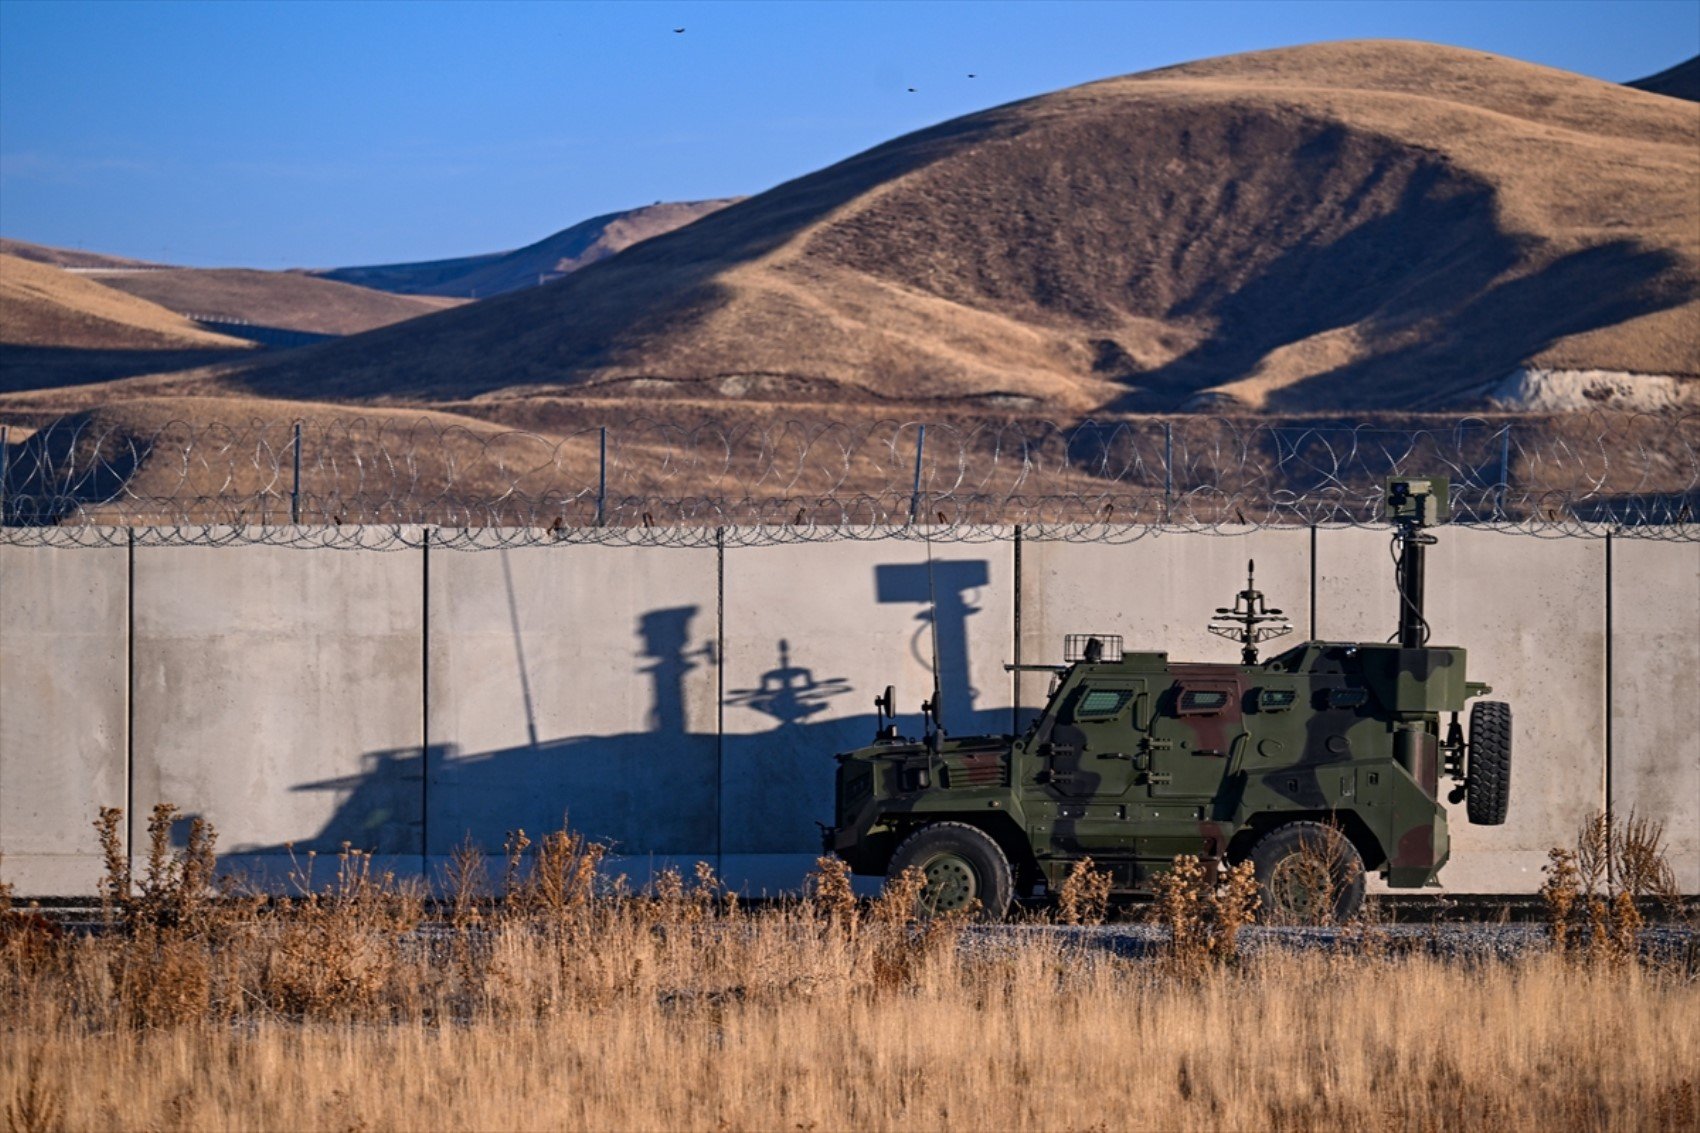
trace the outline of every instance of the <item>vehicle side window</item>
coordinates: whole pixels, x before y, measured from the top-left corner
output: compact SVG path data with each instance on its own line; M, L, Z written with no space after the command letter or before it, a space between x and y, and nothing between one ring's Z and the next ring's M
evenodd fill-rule
M1132 690L1122 689L1086 689L1081 695L1075 706L1074 717L1078 720L1103 720L1115 717L1124 709L1133 696Z
M1206 684L1200 685L1188 684L1180 686L1177 690L1175 709L1177 715L1213 715L1221 712L1234 702L1238 690L1229 684Z

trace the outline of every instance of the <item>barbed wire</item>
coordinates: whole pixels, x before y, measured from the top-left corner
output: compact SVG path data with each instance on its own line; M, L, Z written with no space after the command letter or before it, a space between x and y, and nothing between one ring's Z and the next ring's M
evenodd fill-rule
M750 427L646 420L547 434L392 412L327 420L136 424L87 413L32 429L0 429L0 542L25 545L259 544L389 549L431 544L472 549L550 543L708 546L916 536L961 541L1003 539L1016 524L1031 538L1122 542L1165 530L1241 531L1250 526L1377 524L1385 480L1394 475L1445 475L1451 479L1451 520L1556 536L1599 536L1611 531L1648 538L1700 540L1700 415L1583 414L1537 419L1406 419L1378 424L1185 416L1063 425L1040 421L946 423L793 421Z

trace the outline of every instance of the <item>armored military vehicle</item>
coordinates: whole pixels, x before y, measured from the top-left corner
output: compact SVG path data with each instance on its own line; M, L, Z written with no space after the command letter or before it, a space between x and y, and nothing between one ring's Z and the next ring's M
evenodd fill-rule
M857 874L893 877L910 866L925 874L924 904L935 912L975 908L999 916L1016 900L1044 899L1082 857L1111 872L1115 891L1141 894L1180 854L1254 866L1266 914L1300 920L1346 919L1360 907L1369 870L1397 889L1433 885L1449 854L1448 817L1438 795L1442 774L1458 784L1448 796L1477 825L1503 823L1509 800L1511 713L1506 703L1478 700L1470 710L1467 739L1458 714L1490 687L1467 679L1464 648L1431 645L1424 613L1424 551L1449 509L1445 478L1391 479L1383 503L1394 532L1399 622L1389 642L1306 642L1259 662L1258 645L1291 630L1280 610L1269 608L1250 577L1231 608L1218 608L1210 628L1242 643L1241 664L1179 663L1162 652L1126 652L1115 634L1068 634L1062 664L1005 666L1053 673L1046 708L1020 736L947 736L936 693L923 707L924 736L899 737L891 688L875 701L880 722L872 745L838 755L835 824L824 829L824 848L843 857Z

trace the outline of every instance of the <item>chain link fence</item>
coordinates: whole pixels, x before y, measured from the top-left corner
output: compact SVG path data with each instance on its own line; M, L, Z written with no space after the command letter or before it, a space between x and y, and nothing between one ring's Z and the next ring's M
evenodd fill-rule
M1164 530L1242 530L1248 526L1378 523L1385 478L1403 474L1451 477L1453 523L1508 525L1540 535L1598 537L1608 532L1676 540L1700 540L1700 415L1586 414L1544 418L1401 419L1383 423L1184 417L1063 425L1039 421L949 423L788 421L755 428L642 420L551 435L393 411L321 421L161 422L145 427L86 414L31 431L17 425L0 430L0 542L23 545L262 544L378 548L436 545L490 547L545 543L714 545L914 536L967 541L1001 538L1016 524L1031 538L1121 542Z

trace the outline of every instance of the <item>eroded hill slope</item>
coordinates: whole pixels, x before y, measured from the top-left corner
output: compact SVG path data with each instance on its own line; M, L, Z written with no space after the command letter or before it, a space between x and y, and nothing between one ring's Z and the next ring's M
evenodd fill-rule
M1035 406L1057 414L1212 406L1278 411L1436 408L1472 404L1519 366L1694 377L1700 365L1700 106L1503 57L1423 44L1379 41L1326 44L1215 59L1099 82L971 115L896 140L732 206L548 285L264 362L221 385L269 395L399 400L575 394L917 402Z

